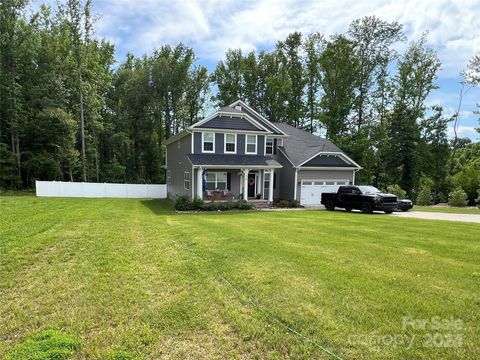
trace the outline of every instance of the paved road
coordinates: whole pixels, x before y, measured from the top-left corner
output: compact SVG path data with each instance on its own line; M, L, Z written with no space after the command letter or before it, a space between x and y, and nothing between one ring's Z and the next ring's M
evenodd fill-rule
M392 216L403 217L424 219L435 220L441 220L456 221L469 222L480 223L480 215L472 214L443 213L437 212L408 211L410 212L396 212L390 215Z

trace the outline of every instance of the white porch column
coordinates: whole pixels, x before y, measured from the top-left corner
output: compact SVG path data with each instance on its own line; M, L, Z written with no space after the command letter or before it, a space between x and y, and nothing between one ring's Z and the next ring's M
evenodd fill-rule
M274 174L274 169L270 169L269 187L268 201L270 204L273 203L273 192Z
M261 198L263 198L263 180L262 182L263 174L262 176L263 170L259 170L258 173L258 187L257 194L261 194L262 195Z
M202 177L203 171L204 169L200 167L200 168L197 169L197 188L197 193L196 198L203 199L203 175Z
M248 200L248 177L249 169L244 169L243 172L243 198L244 200Z

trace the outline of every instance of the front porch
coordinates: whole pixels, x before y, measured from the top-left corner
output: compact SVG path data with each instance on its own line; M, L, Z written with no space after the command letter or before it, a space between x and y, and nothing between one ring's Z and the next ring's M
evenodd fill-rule
M232 169L226 168L204 167L198 167L194 169L195 174L194 181L194 190L193 197L202 199L205 201L230 201L242 199L252 202L264 202L273 203L274 168L238 168Z

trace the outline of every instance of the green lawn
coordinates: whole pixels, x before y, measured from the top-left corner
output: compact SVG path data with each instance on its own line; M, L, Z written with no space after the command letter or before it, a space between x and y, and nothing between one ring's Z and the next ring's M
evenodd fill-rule
M415 205L413 209L415 211L436 212L450 213L471 214L480 214L480 209L478 208L472 208L450 207L443 207L423 206L419 206Z
M174 214L168 201L121 199L53 199L7 196L0 199L0 358L33 333L43 330L58 330L80 341L75 358L113 359L116 353L149 359L302 358L335 359L325 349L344 359L408 358L479 359L480 352L480 224L443 222L344 212L303 211L188 214ZM424 329L402 328L406 315L416 319L461 319L463 329L434 331L430 320Z

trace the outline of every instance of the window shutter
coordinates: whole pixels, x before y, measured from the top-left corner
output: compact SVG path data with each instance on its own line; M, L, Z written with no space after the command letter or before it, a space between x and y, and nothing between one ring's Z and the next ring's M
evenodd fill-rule
M230 192L231 190L231 173L229 172L227 172L227 188Z
M273 149L273 154L276 155L277 151L277 138L274 138Z

